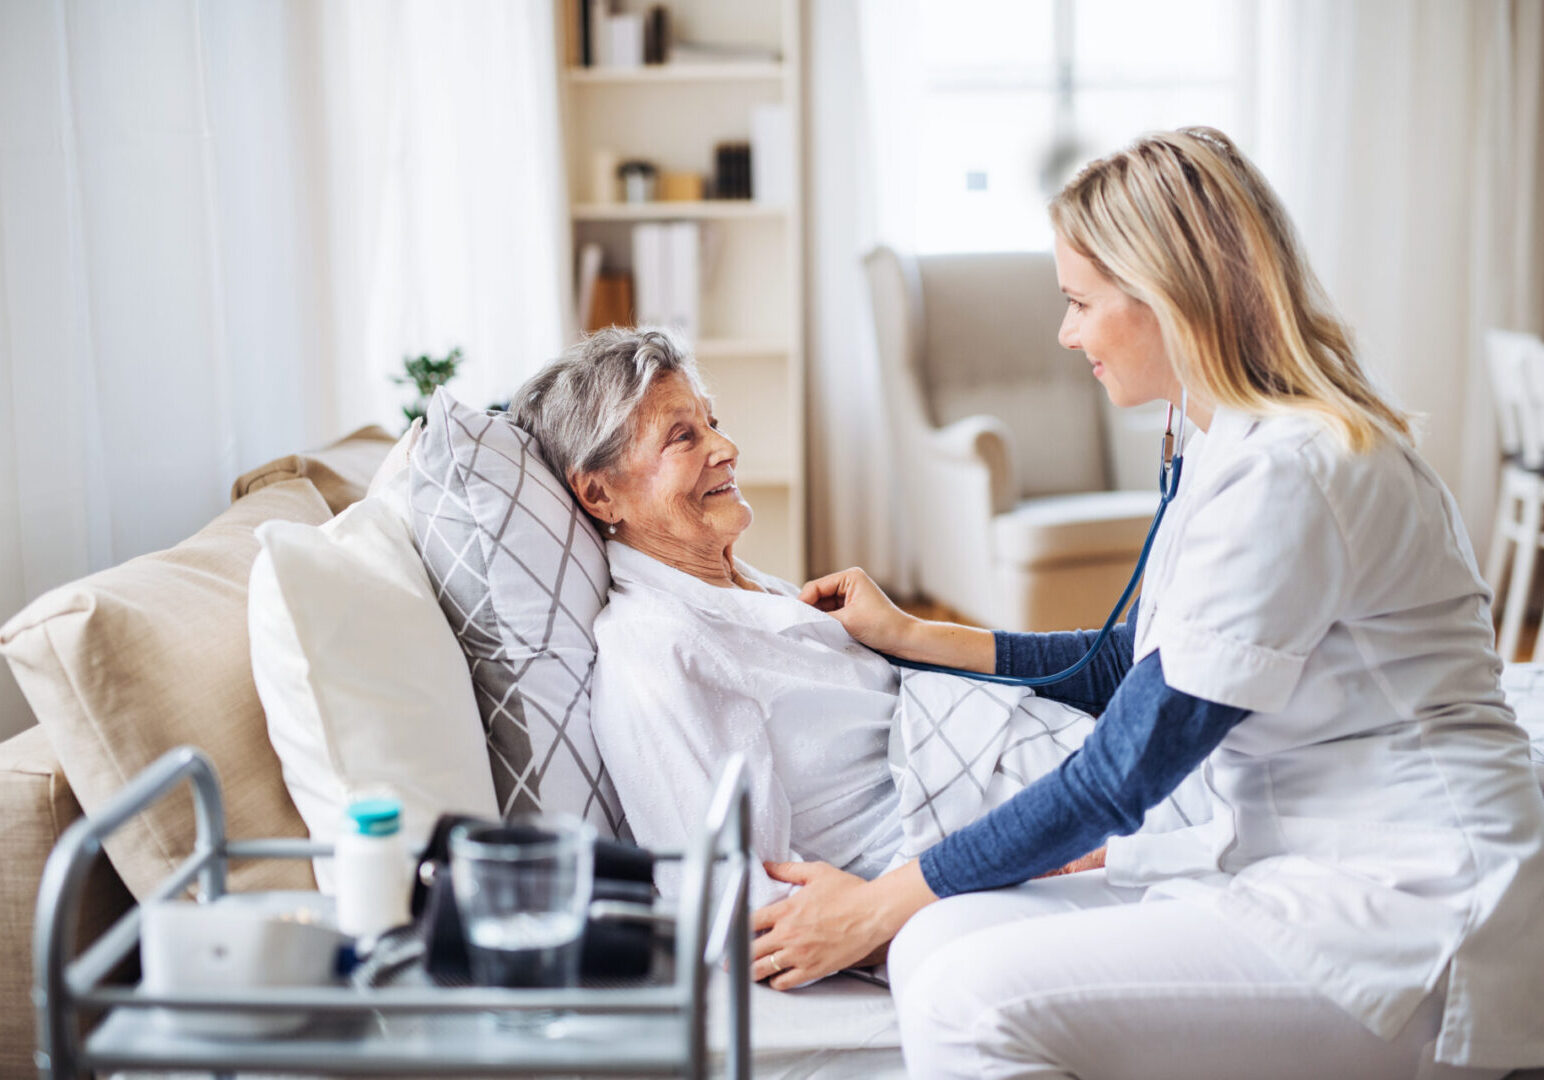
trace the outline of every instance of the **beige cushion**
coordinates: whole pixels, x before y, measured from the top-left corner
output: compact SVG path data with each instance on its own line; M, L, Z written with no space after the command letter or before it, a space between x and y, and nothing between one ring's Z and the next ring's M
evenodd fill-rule
M383 428L373 425L360 429L320 450L284 456L245 473L233 483L232 502L275 483L302 478L310 480L322 496L333 514L339 513L348 506L364 497L374 475L398 440Z
M0 744L0 881L0 941L7 961L0 964L0 1077L36 1076L32 1055L36 1042L35 1013L30 1002L34 908L43 867L61 832L82 814L43 730L36 726ZM87 879L76 941L84 943L95 939L130 906L131 899L110 866L100 859Z
M1159 500L1156 490L1087 493L1027 500L1013 510L993 518L994 546L998 563L1014 566L1032 567L1118 558L1133 561L1143 542Z
M88 814L100 807L130 778L171 747L191 743L211 755L223 785L229 833L232 837L305 836L305 829L284 788L250 672L246 609L247 581L258 548L253 529L274 517L319 525L331 516L326 504L308 480L274 484L240 500L194 536L165 551L143 556L44 594L0 629L0 647L56 752L75 795ZM132 892L141 898L191 849L194 832L191 797L184 788L120 830L106 845L110 859ZM314 887L310 866L302 860L235 863L231 877L232 889Z

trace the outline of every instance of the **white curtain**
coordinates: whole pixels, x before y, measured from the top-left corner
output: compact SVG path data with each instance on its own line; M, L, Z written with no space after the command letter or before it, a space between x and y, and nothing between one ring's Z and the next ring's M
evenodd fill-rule
M1299 225L1314 266L1358 337L1364 359L1407 407L1427 415L1422 450L1458 497L1472 536L1482 551L1489 532L1497 475L1497 447L1480 335L1490 327L1544 331L1544 5L1531 0L1266 0L1261 5L1257 156Z
M258 4L159 0L71 2L0 2L0 620L49 587L186 537L224 506L233 477L268 458L323 442L367 421L401 427L398 409L408 393L387 380L406 354L462 346L470 361L458 390L478 405L503 397L562 343L567 282L551 7L540 3L281 2ZM0 669L0 736L29 722L8 672Z
M520 382L562 347L571 291L565 181L557 105L553 8L541 0L459 0L455 3L336 0L321 7L321 132L326 157L328 296L324 339L336 385L347 390L334 406L337 417L351 425L393 416L405 397L382 373L399 367L404 351L441 353L459 344L468 360L452 389L474 407L508 399Z
M917 15L915 0L819 0L811 5L808 28L810 116L809 159L808 401L811 575L858 565L899 596L913 592L914 580L899 488L906 480L896 470L883 408L869 297L860 259L882 239L905 249L911 247L917 177L896 164L910 159L900 151L912 139L909 129L917 93L915 50Z

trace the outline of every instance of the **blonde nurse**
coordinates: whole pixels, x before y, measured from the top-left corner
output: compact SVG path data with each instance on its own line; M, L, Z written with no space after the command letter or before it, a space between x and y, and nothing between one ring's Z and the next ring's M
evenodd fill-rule
M1544 809L1522 734L1500 693L1487 593L1450 494L1412 447L1408 421L1371 386L1301 254L1291 226L1265 180L1221 132L1196 128L1153 135L1085 168L1051 204L1059 282L1069 301L1060 341L1082 352L1116 406L1184 398L1203 439L1190 453L1153 550L1139 607L1076 689L1103 712L1082 750L990 815L871 883L820 864L770 865L770 874L805 887L756 913L756 975L789 989L889 948L907 1066L918 1077L1490 1077L1544 1060ZM811 581L803 592L870 647L915 660L1015 675L1059 671L1087 642L1084 634L1004 634L917 620L898 611L860 570ZM1146 811L1197 768L1213 801L1210 821L1169 833L1133 835Z

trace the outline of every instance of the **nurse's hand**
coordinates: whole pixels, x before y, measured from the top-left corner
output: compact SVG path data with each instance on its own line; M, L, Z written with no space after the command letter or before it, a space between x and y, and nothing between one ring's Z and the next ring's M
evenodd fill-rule
M793 989L855 964L877 962L888 943L915 911L937 899L928 886L916 859L870 882L824 863L765 863L765 870L772 879L803 886L787 898L758 910L753 916L752 931L766 931L753 940L752 976L779 990Z
M996 645L991 631L945 622L923 620L900 610L861 568L855 567L807 582L799 593L799 599L833 615L854 639L874 650L905 659L987 673L995 671Z
M806 582L799 595L800 600L830 614L837 619L854 639L875 650L894 654L911 635L914 625L922 621L901 611L861 568L854 567Z

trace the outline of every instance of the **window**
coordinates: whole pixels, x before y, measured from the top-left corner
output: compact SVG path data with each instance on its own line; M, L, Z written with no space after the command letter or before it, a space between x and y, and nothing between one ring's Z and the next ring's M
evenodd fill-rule
M920 251L1046 250L1052 242L1044 205L1081 162L1118 148L1143 131L1192 124L1212 124L1241 140L1244 30L1239 0L920 0L918 32L922 74L920 122L917 133L915 241Z

